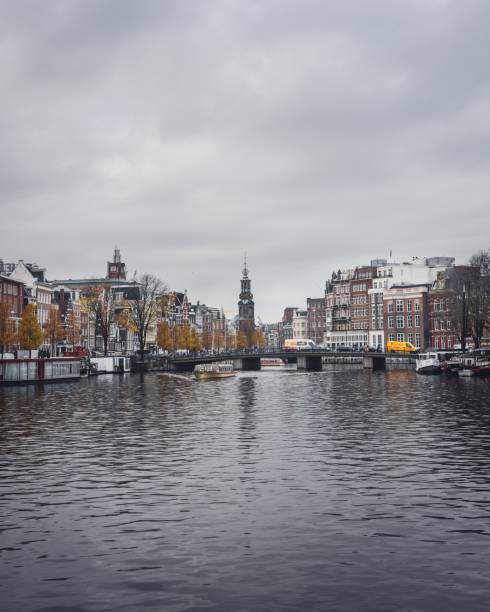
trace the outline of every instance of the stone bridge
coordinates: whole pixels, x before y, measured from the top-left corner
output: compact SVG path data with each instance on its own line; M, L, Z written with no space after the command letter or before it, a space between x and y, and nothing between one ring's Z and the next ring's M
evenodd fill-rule
M256 371L261 369L261 359L270 358L279 358L288 363L297 363L298 370L313 371L321 371L324 357L352 358L357 357L364 367L376 370L385 370L387 353L361 352L335 352L316 349L299 351L278 349L274 351L242 352L225 352L218 354L203 354L167 357L167 364L173 369L179 371L192 371L197 364L225 361L232 362L235 370L241 370ZM407 360L407 355L403 354L390 353L389 358L394 360L399 359Z

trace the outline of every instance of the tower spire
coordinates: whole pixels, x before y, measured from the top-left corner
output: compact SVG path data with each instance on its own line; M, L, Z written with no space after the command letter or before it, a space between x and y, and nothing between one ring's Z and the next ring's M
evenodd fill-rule
M244 278L248 278L247 258L247 253L245 250L244 257L244 261L243 276Z
M253 295L251 289L251 281L248 275L247 258L247 254L245 251L244 256L244 261L243 274L241 282L241 291L239 295L238 309L239 311L239 330L250 338L250 334L254 331L255 327L254 306Z

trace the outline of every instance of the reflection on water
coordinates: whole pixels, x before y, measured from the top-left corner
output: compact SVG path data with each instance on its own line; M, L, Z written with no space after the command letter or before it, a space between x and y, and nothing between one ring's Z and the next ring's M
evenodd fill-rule
M333 366L320 373L272 372L244 373L233 379L200 383L191 377L147 376L100 377L71 384L0 389L0 554L0 600L7 611L76 610L344 610L353 611L414 610L487 611L490 585L488 563L490 540L490 381L418 377L411 371L374 372Z

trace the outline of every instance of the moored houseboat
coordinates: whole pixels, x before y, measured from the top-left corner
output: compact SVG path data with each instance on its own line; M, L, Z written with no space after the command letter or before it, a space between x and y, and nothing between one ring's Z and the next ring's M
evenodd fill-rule
M80 360L76 358L62 358L40 359L37 358L33 359L4 359L0 360L0 385L30 384L80 380Z
M131 368L130 363L130 358L127 356L105 356L101 357L90 357L90 363L94 374L109 374L130 372Z
M458 372L459 375L465 377L490 377L490 350L486 349L477 349L472 353L468 354L461 358L461 368Z
M416 359L416 372L420 374L441 374L442 365L436 352L419 353Z

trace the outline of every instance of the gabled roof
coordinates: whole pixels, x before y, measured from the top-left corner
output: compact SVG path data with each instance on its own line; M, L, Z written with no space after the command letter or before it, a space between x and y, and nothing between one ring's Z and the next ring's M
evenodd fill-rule
M22 285L25 284L20 280L16 279L4 274L0 274L0 280L1 280Z

